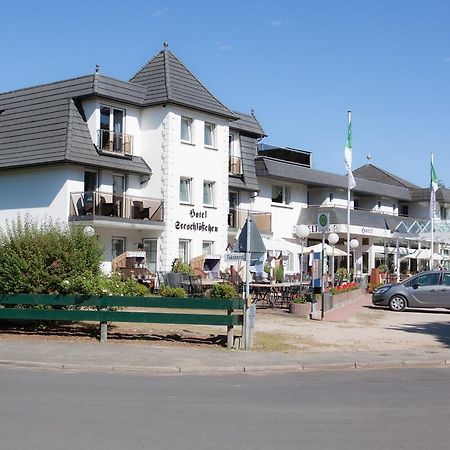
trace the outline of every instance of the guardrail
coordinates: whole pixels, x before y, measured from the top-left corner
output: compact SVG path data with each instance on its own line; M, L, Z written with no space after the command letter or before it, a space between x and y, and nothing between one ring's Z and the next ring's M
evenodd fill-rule
M234 326L243 326L243 317L244 301L240 299L214 299L147 297L101 296L48 295L42 294L0 294L0 320L16 319L20 320L45 321L63 321L68 322L91 321L100 323L100 340L104 342L107 338L107 322L126 322L179 324L227 326L227 348L234 348ZM159 309L175 309L179 312L156 311L147 312L111 309L116 307ZM76 309L60 309L63 307L68 307ZM215 311L215 314L209 314L208 311ZM196 310L196 313L187 310Z

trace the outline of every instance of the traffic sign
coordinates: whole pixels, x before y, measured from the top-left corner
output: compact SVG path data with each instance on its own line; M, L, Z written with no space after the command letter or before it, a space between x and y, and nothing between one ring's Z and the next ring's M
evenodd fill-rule
M320 213L319 212L317 221L318 227L318 231L324 233L329 231L330 227L330 214L328 213Z

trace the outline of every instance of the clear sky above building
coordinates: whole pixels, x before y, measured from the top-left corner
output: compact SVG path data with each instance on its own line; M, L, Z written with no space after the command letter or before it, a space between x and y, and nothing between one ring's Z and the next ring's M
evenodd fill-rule
M370 153L372 163L424 187L430 184L430 153L433 152L436 172L446 186L450 185L450 42L450 2L446 0L376 0L271 1L255 0L200 1L171 0L141 1L5 1L1 5L2 40L0 46L0 92L93 73L98 63L102 74L127 80L161 49L164 41L180 60L230 109L248 113L252 108L269 136L264 142L313 151L314 168L345 174L344 151L347 127L347 109L353 112L353 169L365 163Z

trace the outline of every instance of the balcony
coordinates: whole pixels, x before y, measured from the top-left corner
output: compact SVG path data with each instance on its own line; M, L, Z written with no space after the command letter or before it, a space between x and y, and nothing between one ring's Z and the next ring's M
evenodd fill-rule
M70 216L73 221L78 217L114 217L122 219L144 220L160 222L163 222L163 203L161 200L123 195L116 195L111 193L97 192L78 192L70 194Z
M229 174L231 175L235 175L239 176L243 174L243 170L242 159L241 157L231 156L229 158Z
M272 233L271 223L272 221L271 212L264 212L252 211L234 208L230 208L228 216L228 227L231 229L240 229L245 223L248 217L251 216L254 222L257 226L259 231L264 234L268 234Z
M98 140L98 145L100 150L117 154L125 156L133 156L133 136L128 134L101 129L97 130Z

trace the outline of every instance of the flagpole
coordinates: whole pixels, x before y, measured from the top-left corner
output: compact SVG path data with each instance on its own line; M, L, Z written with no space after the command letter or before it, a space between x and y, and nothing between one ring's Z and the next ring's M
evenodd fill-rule
M348 172L347 175L348 181L347 185L348 189L347 190L347 273L349 277L350 275L350 197L351 199L350 192L350 176ZM351 111L348 111L348 124L350 127L351 121ZM351 171L351 167L347 170Z
M433 153L431 153L431 166L430 189L430 204L431 232L430 255L429 266L429 270L433 270L434 236L434 227L435 205L436 201L435 194L435 189L433 184L434 180L434 168Z

